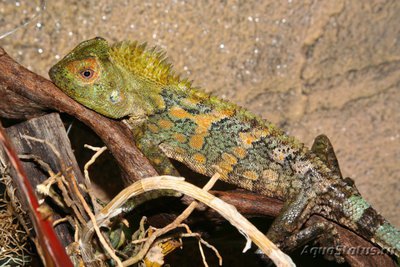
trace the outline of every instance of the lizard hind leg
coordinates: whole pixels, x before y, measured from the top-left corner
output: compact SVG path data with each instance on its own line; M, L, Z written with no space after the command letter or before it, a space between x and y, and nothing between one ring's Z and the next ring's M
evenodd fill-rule
M277 245L283 244L286 239L290 236L299 231L302 226L311 214L315 201L313 197L309 194L305 192L301 192L292 200L287 200L282 209L280 213L275 219L272 224L267 233L267 237L273 242L279 244Z
M311 225L288 237L280 247L282 249L287 252L303 247L301 251L301 255L306 255L307 253L315 255L316 252L324 256L325 259L339 263L344 263L345 261L344 257L340 253L337 248L340 248L340 242L338 233L336 229L332 223L328 222L316 222ZM306 245L313 241L318 244L318 247L311 247Z
M279 247L285 249L292 250L290 243L286 243L286 241L289 237L298 232L301 227L310 215L312 210L313 198L310 198L307 193L303 191L298 194L293 198L286 201L278 216L275 219L269 229L266 235L269 239ZM260 255L261 259L270 265L270 259L264 255L259 249L255 252Z
M300 253L302 255L306 255L308 254L314 257L318 254L323 255L325 259L332 261L334 260L338 263L344 263L345 261L344 257L340 253L337 249L340 245L338 234L335 228L332 223L328 222L317 222L287 237L285 240L278 243L279 248L288 253L300 248L303 247ZM265 261L269 262L269 258L267 258L259 249L256 253L262 254L262 259ZM318 243L318 247L314 247L307 245L313 242Z
M317 198L305 192L301 192L293 201L287 201L277 218L274 221L267 233L267 237L284 251L289 252L299 248L315 240L321 245L322 253L327 260L336 260L336 262L340 263L344 262L344 258L336 252L335 248L339 245L338 235L332 223L326 222L317 222L303 229L300 229L314 212L313 207L315 207L316 201ZM308 253L304 250L303 248L304 253Z

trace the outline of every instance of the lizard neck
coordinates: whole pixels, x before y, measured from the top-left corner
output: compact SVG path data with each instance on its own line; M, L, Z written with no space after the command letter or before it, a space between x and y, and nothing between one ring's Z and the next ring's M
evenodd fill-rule
M124 81L125 89L129 98L130 108L128 115L132 118L144 118L152 115L165 108L165 104L160 93L164 88L181 86L186 87L190 87L190 82L179 77L172 69L172 65L169 64L164 52L157 48L146 49L146 44L140 44L136 42L125 41L117 43L111 46L108 51L111 60L118 68L123 77Z
M122 75L129 100L130 106L129 104L130 110L128 116L132 119L142 119L146 117L150 116L154 114L165 107L163 99L160 93L162 90L162 86L155 82L144 78L136 74L131 73L124 68L125 67L120 67L120 71Z

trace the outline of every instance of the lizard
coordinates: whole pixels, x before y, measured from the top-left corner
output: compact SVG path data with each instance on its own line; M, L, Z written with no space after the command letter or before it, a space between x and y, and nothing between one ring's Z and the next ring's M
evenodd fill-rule
M207 176L219 173L222 180L254 192L282 200L284 205L280 213L274 220L267 233L268 237L282 247L289 247L324 233L327 228L326 224L315 225L302 230L303 223L313 214L318 214L348 228L398 257L400 256L400 232L384 218L362 197L351 179L342 177L335 158L327 157L319 147L327 138L321 137L311 149L269 122L230 102L206 93L175 72L164 51L156 47L148 48L146 44L135 41L122 41L111 45L103 38L98 37L82 42L49 70L50 79L64 92L76 101L97 112L112 119L123 120L130 128L136 145L149 160L159 173L176 175L177 171L172 164L170 159L179 161L194 171Z

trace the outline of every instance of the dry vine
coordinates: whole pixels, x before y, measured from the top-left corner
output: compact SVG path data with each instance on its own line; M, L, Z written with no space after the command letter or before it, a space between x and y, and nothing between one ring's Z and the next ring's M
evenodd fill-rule
M0 175L1 173L0 184L5 186L6 190L0 194L0 242L1 246L0 253L0 266L14 266L12 265L24 266L29 265L31 258L31 249L29 239L29 234L31 230L23 218L24 215L19 202L15 195L15 190L13 186L11 177L7 175L7 172L4 165L2 165L0 161Z
M101 230L99 226L105 226L109 220L121 211L120 206L133 196L147 191L164 189L177 190L190 196L213 208L230 221L247 239L251 239L279 266L294 266L290 258L284 254L261 233L236 211L234 207L227 204L207 193L219 178L218 174L214 175L202 190L188 183L182 181L182 178L164 176L149 178L139 181L124 190L96 215L93 211L80 192L78 184L65 164L56 148L50 143L44 140L24 135L23 138L31 141L43 143L50 147L54 154L61 163L62 169L59 173L55 173L45 162L34 156L30 155L24 157L33 159L48 172L49 178L37 188L43 194L49 196L62 207L69 206L73 212L72 216L61 219L56 223L69 222L77 229L76 236L83 262L88 263L94 259L91 233L95 232L102 247L118 266L128 266L149 258L148 254L153 251L161 244L167 244L172 241L165 241L161 242L158 238L174 229L185 227L187 234L180 234L179 238L196 236L199 241L199 248L204 264L208 266L201 243L215 251L221 266L222 259L217 250L201 238L199 234L194 233L182 222L189 217L198 204L195 200L171 223L160 229L153 229L150 235L146 229L148 236L142 239L139 251L132 257L122 262L117 255L117 251L110 245L110 241ZM97 152L85 166L86 184L90 186L88 168L105 149L91 148ZM62 192L62 197L58 196L51 187L56 184ZM82 210L89 216L91 222L84 222ZM78 198L79 203L71 203L72 193ZM95 196L91 194L91 199L96 202ZM139 191L134 189L139 187ZM75 262L80 260L75 258Z

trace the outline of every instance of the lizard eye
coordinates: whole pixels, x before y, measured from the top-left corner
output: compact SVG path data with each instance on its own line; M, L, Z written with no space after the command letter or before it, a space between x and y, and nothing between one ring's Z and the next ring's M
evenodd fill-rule
M80 72L81 77L85 79L89 79L93 77L94 73L95 72L91 69L84 69L84 70Z

